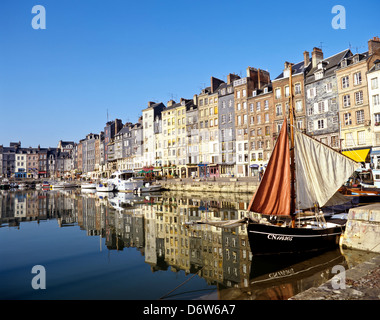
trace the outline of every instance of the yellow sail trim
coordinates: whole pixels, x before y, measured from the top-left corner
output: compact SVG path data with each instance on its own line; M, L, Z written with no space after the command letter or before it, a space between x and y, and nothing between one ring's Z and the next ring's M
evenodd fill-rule
M358 149L360 150L356 150L342 151L342 154L348 157L357 162L365 162L367 156L370 151L370 149Z

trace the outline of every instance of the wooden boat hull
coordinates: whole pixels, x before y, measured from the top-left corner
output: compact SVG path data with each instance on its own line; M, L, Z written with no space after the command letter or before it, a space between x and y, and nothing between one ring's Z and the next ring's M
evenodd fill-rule
M247 228L251 250L253 255L270 254L290 254L317 251L335 248L339 245L339 240L341 235L344 231L344 226L337 226L329 228L320 229L302 228L293 228L255 223L249 223Z

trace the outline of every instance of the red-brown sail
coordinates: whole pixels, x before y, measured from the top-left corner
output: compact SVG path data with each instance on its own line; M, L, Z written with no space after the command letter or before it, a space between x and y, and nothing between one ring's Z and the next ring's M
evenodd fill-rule
M289 142L287 130L287 122L285 118L278 138L262 180L248 207L248 210L259 213L271 215L291 215L291 183L290 160Z

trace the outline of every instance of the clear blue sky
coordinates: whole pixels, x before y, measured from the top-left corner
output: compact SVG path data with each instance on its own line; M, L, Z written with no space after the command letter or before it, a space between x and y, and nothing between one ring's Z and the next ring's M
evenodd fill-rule
M21 141L23 146L56 146L59 140L80 141L88 132L98 133L103 130L107 117L107 108L110 119L120 118L124 121L136 122L142 110L150 100L165 103L173 97L178 100L182 97L191 98L205 86L209 85L211 76L225 80L228 73L244 74L248 66L269 70L272 80L282 71L284 61L297 62L303 60L303 50L312 51L313 47L321 45L326 57L348 48L350 44L353 52L367 50L367 41L374 36L380 36L380 0L342 1L260 1L160 0L138 1L116 0L1 0L0 12L0 143L7 147L11 141ZM335 15L331 12L333 6L339 4L346 8L346 30L334 30L330 23ZM35 15L31 12L33 5L43 5L46 10L46 30L32 29L31 22Z

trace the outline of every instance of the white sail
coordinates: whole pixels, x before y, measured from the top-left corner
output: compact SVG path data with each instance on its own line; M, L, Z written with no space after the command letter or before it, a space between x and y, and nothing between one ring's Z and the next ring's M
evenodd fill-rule
M346 157L332 149L300 132L295 129L295 154L296 176L296 208L301 209L313 208L316 203L320 207L327 205L341 203L339 195L335 194L342 185L352 174L356 169L360 167L360 164Z

